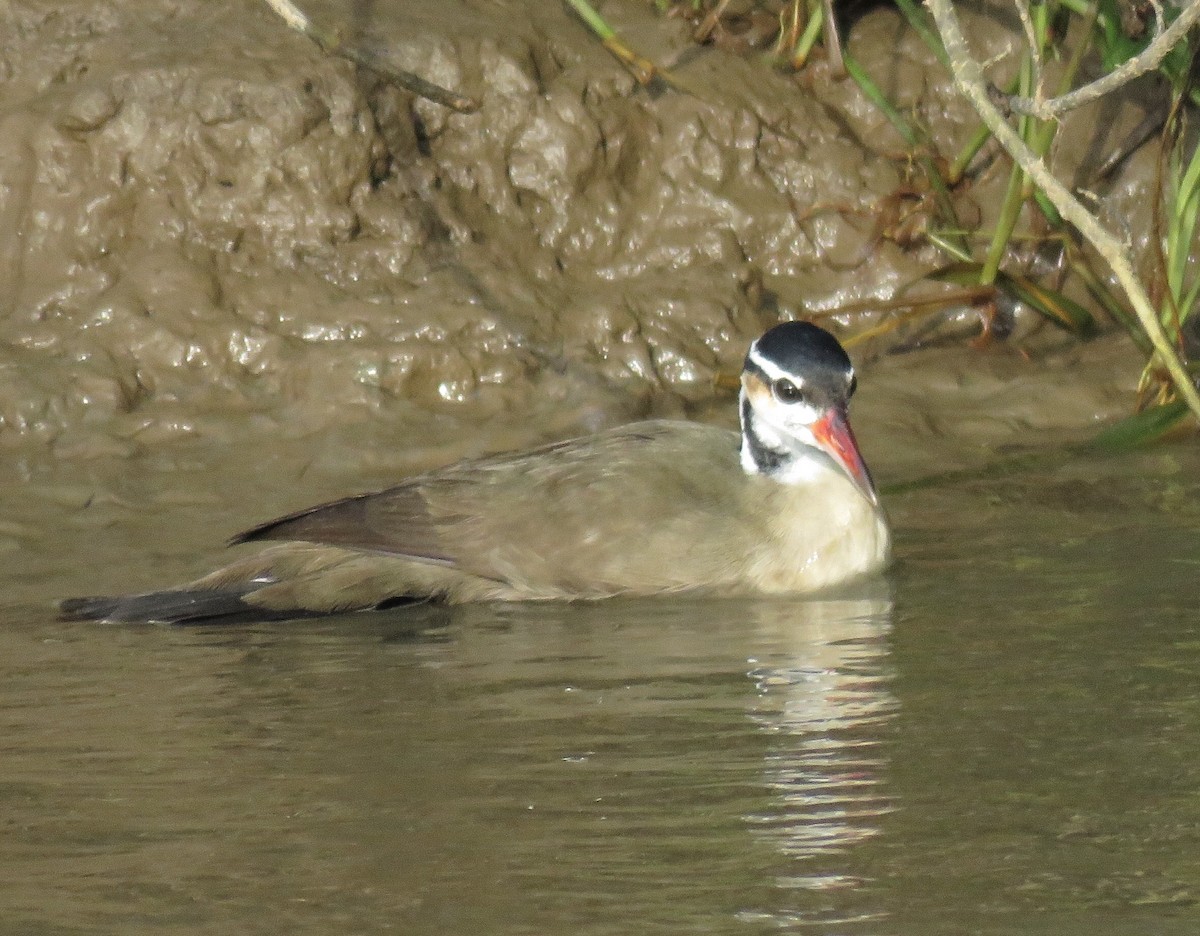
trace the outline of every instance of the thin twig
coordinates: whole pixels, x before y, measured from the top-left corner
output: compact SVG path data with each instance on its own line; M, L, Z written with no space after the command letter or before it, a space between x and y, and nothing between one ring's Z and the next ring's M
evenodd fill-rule
M1156 37L1161 35L1164 31L1165 24L1162 4L1157 0L1148 0L1154 12L1156 27Z
M474 113L481 105L475 99L441 87L413 73L397 68L380 53L361 46L347 46L337 30L327 31L320 28L290 0L264 0L288 25L310 39L327 54L347 59L380 75L414 94L461 113Z
M705 43L709 37L719 24L721 17L731 0L720 0L717 4L704 18L693 34L693 41L697 43Z
M1135 274L1128 246L1113 236L1049 170L1043 162L1024 142L991 102L982 69L972 57L950 0L926 0L950 59L956 85L1001 145L1034 181L1063 217L1073 225L1107 262L1124 290L1142 327L1179 393L1193 413L1200 419L1200 395L1171 344L1145 291Z
M307 16L288 0L265 0L268 4L285 22L291 28L307 35L312 27L310 21Z
M1104 96L1145 73L1155 69L1192 26L1200 20L1200 0L1191 0L1182 10L1178 18L1157 36L1142 52L1096 80L1062 96L1043 101L1022 97L1010 98L1010 106L1015 112L1033 115L1045 120L1054 119L1062 114Z

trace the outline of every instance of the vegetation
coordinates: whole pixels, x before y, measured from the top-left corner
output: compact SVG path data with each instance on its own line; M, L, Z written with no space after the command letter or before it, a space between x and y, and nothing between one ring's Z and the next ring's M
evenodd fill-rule
M947 69L980 117L980 127L960 153L945 154L926 128L889 101L863 65L841 49L829 0L757 0L752 9L773 16L777 25L755 36L770 64L785 68L804 68L822 34L833 70L843 69L896 128L923 176L934 210L924 236L946 256L946 264L929 278L958 285L955 302L966 296L986 313L1001 299L1029 306L1055 325L1081 337L1091 336L1109 319L1125 327L1147 358L1133 418L1105 434L1104 441L1125 445L1160 437L1200 411L1195 379L1200 363L1190 360L1189 322L1200 299L1200 279L1191 263L1200 210L1200 147L1188 121L1198 93L1193 81L1200 3L1135 5L1115 0L1013 0L1025 40L1015 81L1000 90L986 82L983 65L971 57L949 0L929 0L929 11L910 0L896 0L899 11ZM1065 112L1123 88L1130 80L1151 71L1159 73L1164 90L1164 104L1149 131L1158 135L1159 162L1152 271L1142 278L1135 275L1129 245L1103 228L1093 212L1051 172L1046 160ZM973 167L997 144L1011 159L1006 195L992 231L965 231L954 209L954 191L971 182ZM634 52L584 0L567 1L642 82L672 82L671 75ZM1026 212L1037 212L1040 243L1058 256L1055 278L1038 281L1016 265L1018 222ZM696 41L718 41L730 0L654 0L661 12L689 16L697 23ZM1074 276L1095 302L1091 310L1063 293L1067 276ZM937 303L897 303L892 322L928 313ZM1098 80L1076 88L1082 64L1097 61L1104 75ZM1101 171L1110 171L1130 154L1115 151ZM1097 258L1107 265L1112 278L1095 268ZM1047 88L1047 73L1056 75L1054 88Z

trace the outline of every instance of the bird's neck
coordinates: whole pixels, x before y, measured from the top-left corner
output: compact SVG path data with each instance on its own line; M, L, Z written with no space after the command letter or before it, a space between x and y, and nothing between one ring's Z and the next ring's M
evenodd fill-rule
M793 438L784 438L771 427L756 417L751 404L744 391L740 394L739 407L742 439L740 453L741 464L747 474L764 476L785 484L798 484L809 483L837 469L823 453Z

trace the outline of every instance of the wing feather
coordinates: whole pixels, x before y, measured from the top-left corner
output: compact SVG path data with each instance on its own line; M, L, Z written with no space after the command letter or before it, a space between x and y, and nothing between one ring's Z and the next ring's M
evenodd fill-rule
M330 502L273 520L237 535L234 544L265 540L300 541L386 554L445 566L485 579L517 585L532 593L556 588L578 593L680 587L695 579L710 580L725 574L730 554L737 551L724 522L741 470L737 460L737 434L687 422L649 421L532 450L465 461L412 478L386 490Z
M384 491L353 496L305 509L265 523L238 534L230 540L230 545L265 540L302 541L378 552L451 566L455 559L447 554L429 515L426 503L416 482L407 482Z

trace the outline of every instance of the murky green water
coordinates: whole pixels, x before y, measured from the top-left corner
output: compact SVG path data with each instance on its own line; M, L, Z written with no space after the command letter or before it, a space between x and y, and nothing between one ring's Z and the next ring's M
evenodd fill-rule
M892 496L900 562L886 591L810 602L620 602L574 607L486 607L220 630L56 624L43 606L54 592L94 580L99 563L87 534L110 536L109 564L133 563L140 550L176 579L176 540L165 550L126 532L131 494L114 481L98 519L75 522L75 538L39 541L15 500L8 520L10 603L0 663L0 917L8 934L446 933L533 934L753 933L888 934L1191 934L1200 930L1200 490L1199 459L1180 449L1146 456L1077 463ZM63 522L81 514L71 495L87 485L42 474L21 482L57 494ZM168 512L192 539L207 496L196 490Z

